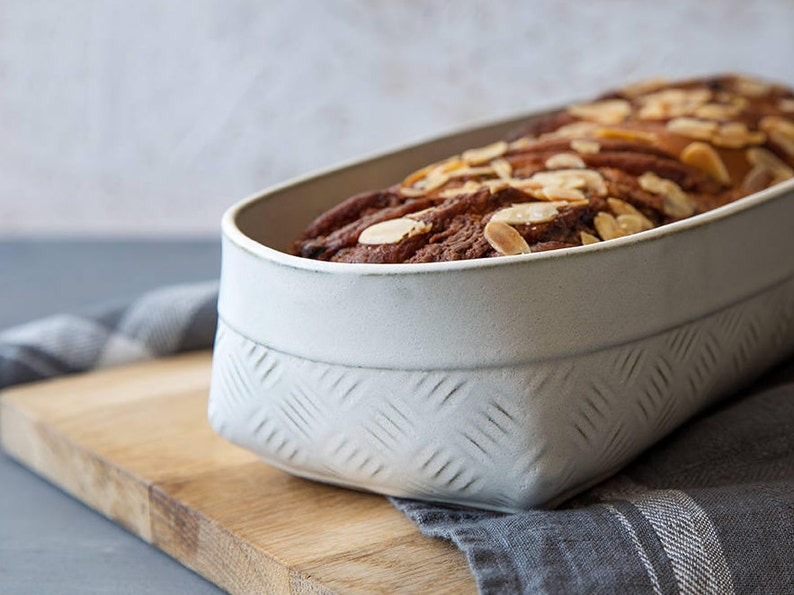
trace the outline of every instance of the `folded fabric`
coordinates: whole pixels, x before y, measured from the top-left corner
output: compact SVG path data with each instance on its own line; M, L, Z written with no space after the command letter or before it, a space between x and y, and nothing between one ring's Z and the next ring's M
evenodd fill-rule
M217 323L217 299L218 281L170 286L149 292L125 304L103 308L80 314L59 314L0 332L0 388L59 376L117 365L142 361L179 352L211 347Z
M471 510L395 498L391 499L425 534L451 540L465 553L481 593L794 593L794 363L793 359L748 390L686 425L650 450L616 476L553 510L536 510L510 514ZM174 352L211 347L216 321L217 282L171 287L149 293L124 306L88 314L55 316L0 333L0 387L167 355Z

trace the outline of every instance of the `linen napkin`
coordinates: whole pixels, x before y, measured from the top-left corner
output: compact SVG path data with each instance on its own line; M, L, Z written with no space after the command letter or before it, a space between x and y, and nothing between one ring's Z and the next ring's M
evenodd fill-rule
M682 427L615 476L553 510L536 510L513 514L479 511L395 498L390 501L416 523L425 534L450 540L465 553L481 593L794 593L794 362L793 358L755 384ZM125 305L80 315L58 315L0 333L0 387L167 355L175 352L211 347L216 321L217 282L171 287L148 293Z

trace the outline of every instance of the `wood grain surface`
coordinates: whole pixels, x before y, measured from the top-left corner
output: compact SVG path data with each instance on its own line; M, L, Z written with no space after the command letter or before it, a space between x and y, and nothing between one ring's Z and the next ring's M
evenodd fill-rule
M261 463L255 456L218 438L205 420L209 380L210 354L201 352L6 390L0 402L0 437L7 453L88 505L231 593L444 593L476 592L475 584L462 553L446 541L422 536L416 527L380 496L346 490L299 479Z

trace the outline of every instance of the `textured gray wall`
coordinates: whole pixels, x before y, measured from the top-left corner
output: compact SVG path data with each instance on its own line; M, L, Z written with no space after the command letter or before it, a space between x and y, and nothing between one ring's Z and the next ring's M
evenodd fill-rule
M61 234L215 234L223 208L250 192L299 174L472 122L584 97L624 82L658 74L673 76L731 70L752 72L794 84L794 2L781 0L531 2L518 0L314 1L212 0L62 1L0 0L0 235Z

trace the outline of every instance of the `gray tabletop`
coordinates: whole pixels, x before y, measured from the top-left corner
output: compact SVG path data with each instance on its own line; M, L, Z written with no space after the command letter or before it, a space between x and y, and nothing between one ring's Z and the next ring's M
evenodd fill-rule
M3 455L0 459L0 593L26 594L59 593L219 593L218 589L164 554L111 522ZM167 284L217 278L221 252L217 241L162 242L80 241L0 241L0 329L59 312L78 311L97 304L120 301L150 289Z

